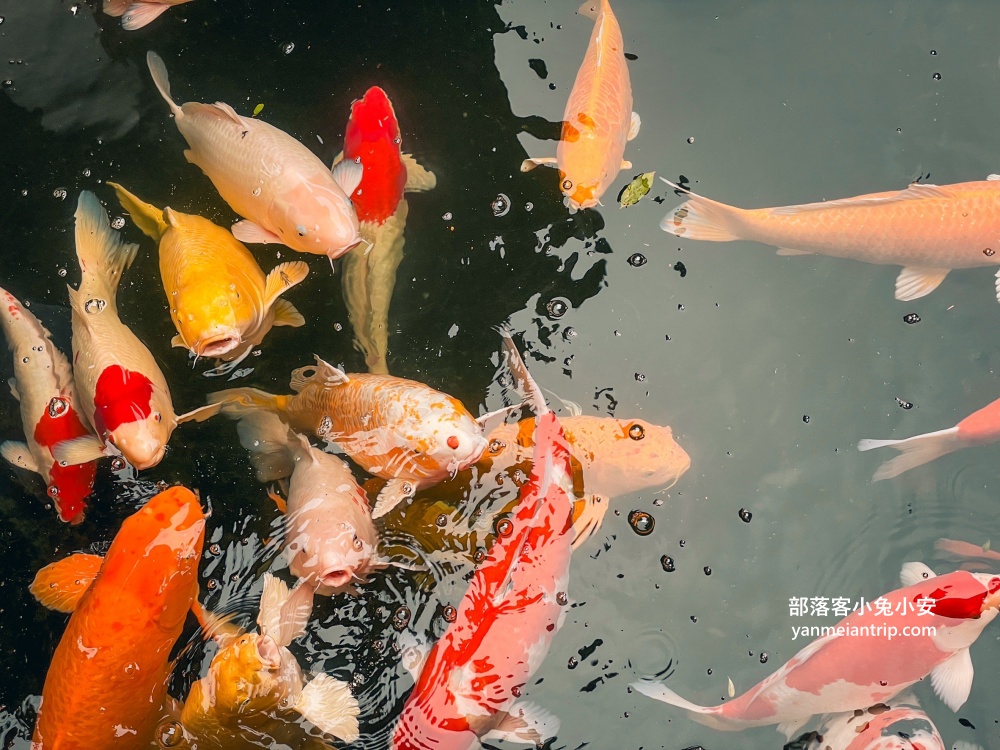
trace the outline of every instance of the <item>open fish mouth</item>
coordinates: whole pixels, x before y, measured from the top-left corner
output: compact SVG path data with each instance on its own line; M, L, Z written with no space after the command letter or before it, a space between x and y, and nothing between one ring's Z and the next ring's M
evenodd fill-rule
M195 344L194 349L198 356L211 357L219 357L231 351L237 347L242 343L242 337L238 331L228 331L200 340Z

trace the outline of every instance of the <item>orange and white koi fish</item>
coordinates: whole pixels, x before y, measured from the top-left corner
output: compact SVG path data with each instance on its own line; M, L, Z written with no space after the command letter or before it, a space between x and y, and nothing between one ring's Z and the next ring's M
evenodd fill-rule
M494 415L488 414L476 420L458 400L418 382L391 376L365 373L348 375L316 356L317 365L300 368L292 372L291 387L295 395L274 395L252 388L237 388L209 394L209 402L221 405L223 413L238 416L247 409L265 409L275 412L294 429L334 442L354 461L369 473L390 480L379 495L373 514L376 519L402 501L411 499L418 488L431 486L473 464L487 447L482 428Z
M857 444L860 451L889 446L902 453L898 456L883 463L874 474L873 481L893 478L911 469L929 462L943 455L968 447L986 445L1000 441L1000 398L968 416L953 427L900 440L862 440Z
M118 451L137 469L146 469L159 464L174 428L184 421L205 419L217 412L217 408L203 407L181 416L175 414L165 378L148 349L120 319L116 299L121 275L136 257L137 245L125 243L110 226L107 214L93 193L82 191L76 213L76 248L82 274L79 290L68 288L72 310L74 376L84 415L97 435L64 441L52 450L59 463L75 464L93 460Z
M824 717L819 731L809 743L805 745L804 750L948 750L935 725L912 695L906 694L887 703L879 703L866 708ZM952 750L960 750L957 744Z
M777 246L779 255L818 254L852 259L880 265L903 265L895 285L895 298L906 302L932 293L952 269L1000 265L1000 249L995 226L1000 220L1000 176L991 174L988 180L940 186L914 183L905 189L810 204L758 209L740 209L699 196L668 181L669 185L688 194L688 200L661 220L661 229L679 237L711 241L749 240ZM997 275L997 296L1000 301L1000 271Z
M55 347L48 330L11 294L0 287L0 323L14 357L14 376L10 381L11 391L20 404L20 411L26 442L7 441L0 444L0 454L13 465L40 474L47 484L47 491L61 520L75 524L83 520L87 499L91 494L97 467L93 462L62 466L52 456L52 449L61 442L92 435L79 413L80 405L69 363L64 354Z
M213 636L221 648L212 660L207 675L194 683L180 714L181 723L199 750L223 750L256 746L263 736L276 743L280 736L284 746L301 747L306 738L297 725L297 717L302 716L323 732L350 744L359 737L359 707L347 684L320 672L307 681L297 659L286 647L304 634L313 606L313 590L311 584L301 583L291 592L281 580L266 572L257 623L259 632L246 633L228 628L217 628Z
M192 0L104 0L103 12L114 17L122 17L122 27L126 30L135 30L146 26L171 7L185 3Z
M242 242L283 244L297 251L336 258L361 241L357 217L349 198L362 178L363 166L355 161L343 161L331 172L308 148L281 130L258 119L242 117L226 103L208 104L189 102L179 106L171 98L167 71L161 58L150 50L147 60L154 82L173 113L178 128L191 148L184 152L186 159L200 167L232 209L247 220L234 224L233 235Z
M286 502L272 494L285 514L285 551L289 558L291 573L313 585L320 596L354 591L353 583L365 581L370 572L384 565L377 553L378 539L366 493L357 483L350 469L342 459L313 447L305 437L291 431L275 412L263 410L248 410L235 415L240 419L237 428L241 444L249 451L259 480L266 483L290 477Z
M193 492L177 485L158 494L124 522L104 558L80 553L41 569L32 585L32 593L46 606L73 613L53 657L45 682L32 747L36 750L89 750L96 747L149 748L158 723L165 716L171 651L182 630L188 610L197 608L198 566L202 551L206 519Z
M266 277L250 252L226 230L199 216L186 214L167 208L161 210L142 201L119 185L108 182L139 229L159 243L159 268L173 322L178 333L171 342L174 346L186 348L197 356L237 359L259 344L273 326L302 326L306 321L290 302L279 297L283 292L304 280L309 266L303 261L285 262L274 268Z
M408 206L403 193L433 189L437 183L434 174L421 167L409 154L402 154L400 129L391 103L382 88L372 86L360 100L353 102L345 136L344 150L335 160L334 167L343 160L360 160L363 166L363 177L351 197L359 219L361 237L369 243L369 248L358 247L343 257L343 291L355 337L355 346L364 353L369 372L387 375L388 313L399 265L403 257L404 235Z
M778 725L778 730L790 737L812 716L853 710L888 700L929 675L934 691L953 712L965 703L971 691L974 672L969 648L997 615L1000 604L1000 576L957 571L939 577L923 563L909 562L901 570L902 588L883 594L884 608L868 604L833 626L832 631L809 644L776 672L739 697L713 707L696 706L656 681L633 682L632 688L651 698L684 709L693 719L721 731L735 731L754 726Z
M582 15L595 19L595 24L584 60L578 72L565 110L563 126L556 157L526 159L521 166L521 171L528 171L539 165L557 167L565 204L573 211L598 205L601 197L622 169L631 168L631 163L623 159L626 143L636 137L640 128L640 118L632 109L632 90L624 52L622 33L608 0L587 0L579 10Z

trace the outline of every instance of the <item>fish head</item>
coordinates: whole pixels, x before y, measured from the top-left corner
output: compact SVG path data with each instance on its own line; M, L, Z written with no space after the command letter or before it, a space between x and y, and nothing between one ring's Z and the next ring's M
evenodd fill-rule
M973 574L977 581L985 588L985 592L980 609L980 614L985 614L990 612L997 613L1000 609L1000 576L991 574L978 573Z
M690 467L690 457L675 441L670 427L652 424L640 419L622 419L584 415L562 419L574 457L582 464L585 490L589 493L612 497L651 488L665 488L673 485Z
M109 433L107 438L108 442L115 446L132 466L139 470L144 470L157 465L165 455L166 445L173 428L173 414L164 415L160 410L149 412L145 417L138 414L134 420L122 423L114 430Z
M575 179L576 175L559 170L560 187L564 197L564 203L572 211L593 207L597 205L602 192L600 181L581 177Z
M253 321L240 321L248 315L238 315L236 307L247 307L247 302L233 284L223 293L214 286L204 295L189 294L171 312L175 326L186 347L198 357L220 357L238 347L243 342L240 322L249 323Z
M477 462L488 449L488 442L479 424L457 399L446 397L448 403L434 404L420 422L419 433L414 435L411 444L420 455L420 463L434 473L448 472L451 476Z
M278 689L283 659L282 650L271 636L250 633L242 635L217 653L212 662L211 670L214 674L215 705L244 711L259 711L274 707L279 701Z
M198 566L204 541L205 517L197 497L189 490L180 486L175 486L161 492L148 501L145 506L125 520L107 553L100 576L103 585L116 587L142 610L142 614L157 624L162 631L179 634L198 589ZM122 616L136 615L130 612Z
M275 200L274 210L279 218L279 236L286 245L301 252L328 256L333 259L342 255L361 241L358 218L352 203L336 183L328 185L302 181L288 190Z
M345 155L350 159L361 150L362 144L380 141L392 143L398 148L401 141L399 125L392 105L385 91L377 86L372 86L360 100L355 100L351 106L351 113L345 134Z
M307 520L303 517L290 519L293 530L286 545L286 549L291 559L290 570L297 577L311 581L316 585L316 594L329 595L349 590L353 584L364 580L371 568L377 540L377 533L369 516L365 519L353 518L329 522L325 519ZM307 514L316 501L312 501L303 507L302 512Z
M169 436L176 425L176 420L168 393L157 386L142 372L129 370L116 364L105 368L97 379L94 401L95 408L94 425L100 437L117 448L132 465L140 470L152 467L162 459Z

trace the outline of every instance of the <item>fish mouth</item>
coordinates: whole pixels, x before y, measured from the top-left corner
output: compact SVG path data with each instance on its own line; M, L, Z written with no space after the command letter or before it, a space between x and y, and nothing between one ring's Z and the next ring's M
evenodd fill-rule
M334 568L326 572L318 577L320 585L338 589L342 588L351 582L354 577L353 570L349 567L344 567Z
M200 340L194 345L193 349L198 356L209 357L219 357L231 351L237 347L242 343L242 336L238 331L230 330Z

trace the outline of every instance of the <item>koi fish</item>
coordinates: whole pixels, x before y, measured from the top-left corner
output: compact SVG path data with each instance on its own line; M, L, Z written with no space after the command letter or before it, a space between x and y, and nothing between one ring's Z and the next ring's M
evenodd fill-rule
M601 197L618 175L619 169L631 169L631 163L623 159L626 143L637 136L640 128L640 118L632 109L632 90L624 52L622 33L608 0L587 0L579 10L580 14L596 20L584 60L577 74L563 117L563 126L556 157L530 158L521 163L521 171L526 172L540 165L557 167L565 205L572 211L599 205Z
M186 214L167 208L161 210L140 200L116 183L110 182L120 201L140 230L159 243L159 264L161 277L177 334L171 342L173 346L186 348L197 356L237 359L259 344L273 326L301 327L306 321L290 302L279 297L283 292L304 280L309 266L301 261L281 263L266 276L249 251L226 230L199 216Z
M198 567L204 539L205 517L193 492L177 485L154 496L146 505L125 520L104 558L80 553L41 569L30 590L42 604L72 614L53 657L45 682L32 747L38 750L81 750L98 747L149 748L158 723L165 715L171 651L182 630L189 608L197 611Z
M257 623L259 632L246 633L225 628L217 629L214 636L221 648L212 660L207 675L194 683L180 714L180 721L185 731L192 735L196 748L219 750L256 746L262 736L284 746L301 747L306 740L295 719L300 715L323 732L349 743L359 737L359 706L348 685L323 673L316 674L306 682L299 662L287 648L290 643L304 634L313 606L313 587L303 581L291 593L281 580L266 572Z
M887 703L880 703L867 708L825 717L818 735L803 750L948 750L935 725L912 695L906 695Z
M185 3L192 0L104 0L103 10L107 15L115 17L122 17L122 27L126 30L135 30L146 26L171 7Z
M334 168L344 160L360 160L363 165L363 177L351 197L360 222L360 235L370 246L364 251L359 247L345 255L343 261L343 290L350 321L355 334L355 347L364 353L369 372L387 375L388 313L399 265L403 257L404 233L408 210L404 192L425 191L435 188L436 177L417 163L411 155L401 153L401 135L393 108L385 92L380 87L371 87L360 100L353 102L345 136L344 151L334 160Z
M47 485L47 491L61 520L74 524L82 522L96 474L96 465L92 462L62 466L52 456L52 449L61 442L90 435L90 431L80 418L80 404L68 359L52 344L50 332L11 294L0 287L0 323L14 357L14 377L10 381L11 391L20 404L20 411L26 442L6 441L0 444L0 456L15 466L41 475Z
M349 198L362 178L363 166L355 161L344 161L331 172L309 149L283 131L256 118L243 118L226 103L208 104L189 102L179 106L171 99L169 79L162 59L151 50L146 57L153 80L174 116L178 128L190 147L184 154L188 161L199 166L233 210L246 219L232 226L233 235L243 243L280 243L300 252L327 256L332 261L360 242L358 220Z
M201 421L213 415L219 409L203 407L181 416L175 414L166 381L150 352L119 318L116 297L122 272L132 264L138 245L125 243L110 226L107 214L93 193L82 191L76 213L76 248L82 274L79 290L68 288L72 311L72 339L74 374L83 413L98 437L87 436L61 442L51 450L59 463L78 464L94 460L118 451L137 469L146 469L160 463L171 433L178 424L191 420Z
M476 420L458 400L416 381L378 374L346 374L316 356L317 364L293 370L290 386L295 395L274 395L252 388L237 388L209 394L210 403L221 406L223 413L239 416L249 409L263 409L275 412L294 429L335 443L354 461L369 473L390 480L379 495L372 516L378 518L403 501L411 499L418 488L432 485L476 462L487 447L482 428L495 415L490 413Z
M286 538L285 547L293 574L311 584L321 596L354 591L352 583L366 580L369 573L382 564L377 554L378 534L373 523L368 498L343 460L313 447L305 437L291 431L275 412L254 410L239 415L238 432L241 444L248 449L259 480L266 483L290 477L286 502L273 495L285 515Z
M953 427L900 440L862 440L857 444L860 451L890 446L902 454L882 464L874 474L873 481L893 478L911 469L929 462L939 457L966 447L986 445L1000 441L1000 398L968 416Z
M569 450L558 419L542 405L535 440L535 460L529 480L521 489L519 507L492 546L485 560L473 573L469 588L458 607L456 619L430 651L423 666L419 655L414 661L416 685L406 702L392 740L392 750L462 750L476 746L479 739L489 736L540 745L558 730L558 720L532 704L515 702L522 688L539 667L565 615L571 545L571 471Z
M812 715L849 711L888 700L929 675L935 692L949 708L956 712L968 699L974 677L969 648L997 614L1000 604L1000 576L957 571L938 577L924 563L904 563L900 577L904 587L884 595L892 616L883 615L868 605L837 623L836 630L812 642L776 672L739 697L713 707L696 706L656 681L633 682L632 688L656 700L682 708L695 720L721 731L736 731L749 727L775 725L790 738ZM885 640L891 626L900 637L895 640ZM911 635L901 636L905 627L909 627Z
M661 229L680 237L710 241L749 240L777 246L779 255L817 254L853 259L875 264L904 266L896 280L895 299L905 301L921 298L937 288L951 269L1000 265L995 226L1000 214L1000 176L991 174L988 180L940 186L914 183L902 190L801 205L756 209L741 209L711 200L666 181L689 199L661 221ZM1000 272L997 273L997 294L1000 301Z

